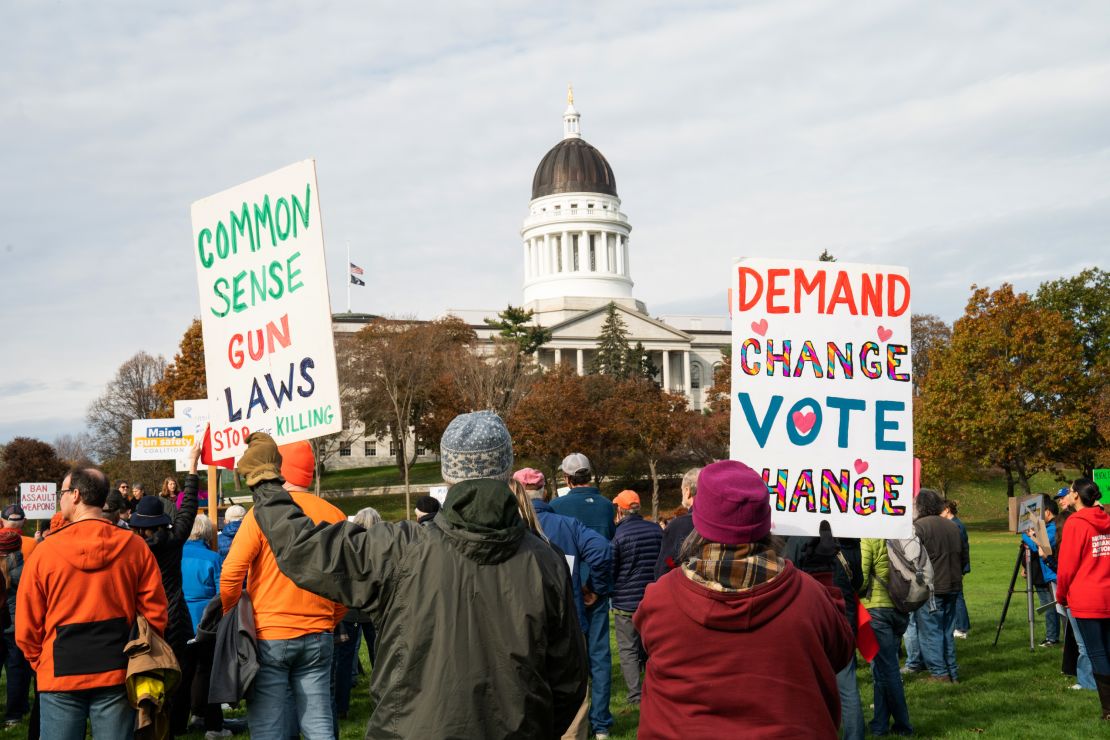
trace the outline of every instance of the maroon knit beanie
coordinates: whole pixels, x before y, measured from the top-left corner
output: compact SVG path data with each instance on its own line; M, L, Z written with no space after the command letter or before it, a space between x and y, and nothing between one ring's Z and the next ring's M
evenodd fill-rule
M697 496L693 509L693 522L695 530L707 540L724 544L736 545L756 542L767 535L771 528L770 494L761 476L743 463L732 459L710 464L701 470L697 484Z
M22 542L22 537L18 530L10 528L0 529L0 555L12 553L20 550Z

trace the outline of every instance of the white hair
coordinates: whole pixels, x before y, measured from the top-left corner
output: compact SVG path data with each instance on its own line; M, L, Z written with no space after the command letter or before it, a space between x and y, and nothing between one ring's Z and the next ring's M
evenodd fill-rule
M354 523L367 529L376 524L381 523L383 519L379 512L374 507L367 507L358 511L353 518Z
M207 543L211 542L214 532L213 522L204 514L199 514L195 517L189 537L189 540L198 540Z

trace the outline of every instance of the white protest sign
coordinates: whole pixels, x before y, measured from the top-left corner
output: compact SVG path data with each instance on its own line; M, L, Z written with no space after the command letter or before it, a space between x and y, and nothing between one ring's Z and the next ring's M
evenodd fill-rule
M55 483L20 483L20 505L27 519L50 519L57 511L57 487Z
M731 456L763 474L771 500L773 531L781 535L817 535L821 520L828 520L836 537L906 538L912 534L913 439L910 340L910 285L906 268L859 264L754 258L735 262L731 275L733 324L732 357Z
M132 421L131 448L131 461L175 460L187 454L194 443L194 435L191 428L187 429L182 423L174 419L146 419Z
M196 399L194 400L174 400L174 419L182 424L183 428L193 435L198 444L203 438L204 433L209 421L208 412L208 399ZM176 472L186 472L190 469L188 453L176 460Z
M215 458L237 457L244 451L249 432L266 431L280 444L313 438L342 430L342 426L319 201L313 160L305 160L192 204L193 250L198 274L213 452Z
M437 500L441 506L444 504L449 487L445 485L429 486L429 495Z

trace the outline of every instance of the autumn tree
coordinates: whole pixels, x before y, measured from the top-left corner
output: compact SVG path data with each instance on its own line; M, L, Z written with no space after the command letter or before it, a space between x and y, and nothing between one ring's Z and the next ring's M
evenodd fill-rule
M603 416L619 435L627 440L628 448L646 462L652 485L652 516L654 520L658 517L659 464L662 459L673 454L683 439L685 415L687 410L687 398L683 395L666 392L645 379L636 378L622 382L601 408Z
M1076 392L1086 394L1078 401L1088 406L1091 425L1063 454L1065 460L1090 476L1093 469L1110 463L1110 371L1110 272L1091 267L1074 276L1044 283L1038 289L1035 300L1038 305L1059 312L1072 323L1082 347L1083 363L1088 382L1086 388L1076 388Z
M597 454L595 450L596 431L603 422L597 408L588 402L586 379L570 367L559 366L543 374L507 421L514 443L514 451L519 456L538 461L550 481L555 481L560 462L567 453L578 451L593 459Z
M17 437L6 444L0 454L0 494L12 501L18 501L20 483L41 482L60 482L69 467L57 454L54 448L48 443L28 437Z
M1008 495L1013 496L1015 483L1028 494L1030 476L1046 467L1091 424L1085 409L1075 402L1074 389L1086 383L1080 346L1070 323L1059 313L1036 305L1026 293L1016 293L1008 283L993 291L975 286L964 316L955 322L950 344L935 356L916 403L915 444L925 462L924 478L938 474L938 462L1000 466L1008 477Z
M91 456L91 438L86 432L74 434L68 433L59 435L53 440L52 445L59 458L69 467L79 464L92 463Z
M913 390L915 396L919 394L921 385L932 366L932 359L935 354L943 351L951 340L952 331L950 326L933 314L912 314L911 319L911 347Z
M165 367L163 377L156 383L155 388L160 404L160 416L172 417L174 401L207 398L205 357L201 321L195 318L185 332L179 345L179 349L172 362Z
M435 384L460 350L468 349L475 337L473 331L457 317L449 317L430 322L420 322L412 320L376 319L356 334L350 366L352 381L351 406L367 431L379 434L388 433L393 439L398 467L403 470L407 513L411 511L410 469L412 461L406 451L418 443L413 430L427 411Z

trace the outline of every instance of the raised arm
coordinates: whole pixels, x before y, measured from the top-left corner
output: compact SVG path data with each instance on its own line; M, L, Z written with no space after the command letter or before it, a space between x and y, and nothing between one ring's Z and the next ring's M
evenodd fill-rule
M382 522L368 530L349 522L314 524L295 503L289 493L272 480L254 487L254 515L259 528L269 543L281 571L299 587L351 608L371 610L402 558L407 544L416 538L425 536L423 528L406 522L396 525Z

